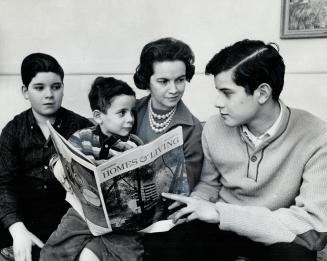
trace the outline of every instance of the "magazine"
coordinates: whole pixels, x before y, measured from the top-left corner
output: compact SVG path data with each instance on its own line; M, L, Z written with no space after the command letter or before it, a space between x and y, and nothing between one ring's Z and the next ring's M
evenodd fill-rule
M71 193L67 192L66 199L86 222L92 234L96 236L117 230L124 231L138 231L147 233L167 231L174 226L173 222L165 219L171 214L167 207L173 202L160 196L162 192L188 195L190 191L187 179L183 149L183 140L182 127L178 127L166 133L149 143L124 152L111 158L98 166L65 139L48 123L50 134L64 169L67 180L72 189Z

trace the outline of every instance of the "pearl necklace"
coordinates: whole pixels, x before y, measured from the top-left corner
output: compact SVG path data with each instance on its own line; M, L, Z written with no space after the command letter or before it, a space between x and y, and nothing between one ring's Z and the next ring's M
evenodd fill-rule
M149 99L148 107L149 109L149 120L151 129L156 133L160 133L164 131L169 125L174 115L176 110L176 106L170 111L168 113L161 115L154 113L152 107L151 103L151 99ZM164 120L164 121L160 123L156 121L156 119L160 120Z

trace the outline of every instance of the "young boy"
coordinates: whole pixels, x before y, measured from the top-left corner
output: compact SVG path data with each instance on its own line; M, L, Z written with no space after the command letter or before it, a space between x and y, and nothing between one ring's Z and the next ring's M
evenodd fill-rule
M56 228L68 207L64 200L65 191L56 180L48 167L50 157L56 152L49 136L49 132L45 122L49 120L60 134L68 139L76 130L93 125L90 121L62 107L64 71L54 57L41 53L34 53L24 58L21 66L22 92L25 99L29 100L31 108L14 117L3 129L0 138L0 221L4 228L9 230L13 240L13 249L16 260L31 260L31 252L33 244L42 247L43 243ZM38 252L33 258L37 259ZM6 242L8 247L11 242Z
M202 260L230 260L239 255L245 256L253 260L316 260L316 251L322 249L327 241L327 127L325 122L309 113L302 110L287 107L279 98L284 82L285 65L282 58L273 44L266 44L261 41L243 40L222 50L211 59L206 68L206 73L214 75L214 80L218 95L216 105L220 114L209 119L205 125L202 140L205 159L200 181L189 198L176 195L166 195L166 197L188 205L176 212L173 218L177 222L200 220L205 222L191 222L185 225L200 232L196 237L197 241L184 242L192 256L200 255Z
M129 85L124 82L111 77L108 78L98 77L92 85L89 95L90 106L93 112L93 117L97 124L97 126L80 130L73 134L69 141L77 148L96 163L107 159L124 151L135 147L142 143L140 139L134 135L130 134L134 123L134 109L136 101L135 93ZM123 232L125 231L114 232L96 237L91 234L86 223L74 209L70 208L62 220L58 228L51 236L42 250L41 255L41 260L47 261L58 260L66 261L71 260L89 261L96 260L113 260L132 261L141 259L143 252L143 248L138 234L134 232ZM58 180L64 182L62 165L58 162L54 167Z

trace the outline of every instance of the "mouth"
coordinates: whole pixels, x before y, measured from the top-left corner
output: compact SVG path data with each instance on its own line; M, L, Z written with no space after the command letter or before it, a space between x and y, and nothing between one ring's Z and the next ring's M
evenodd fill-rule
M47 106L52 106L56 104L54 103L45 103L42 105Z
M220 114L222 118L225 118L229 115L225 113L224 113L220 113Z
M168 97L168 99L173 100L179 99L179 94L178 96Z

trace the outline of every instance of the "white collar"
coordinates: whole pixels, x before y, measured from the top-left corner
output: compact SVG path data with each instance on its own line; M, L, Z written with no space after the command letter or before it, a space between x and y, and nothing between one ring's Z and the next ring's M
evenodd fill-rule
M275 135L277 132L282 118L283 112L284 114L283 108L280 102L281 101L278 101L280 108L280 112L278 117L270 128L261 135L260 136L256 136L250 131L246 125L242 125L242 130L247 136L250 140L255 146L256 147L261 144L264 140Z

